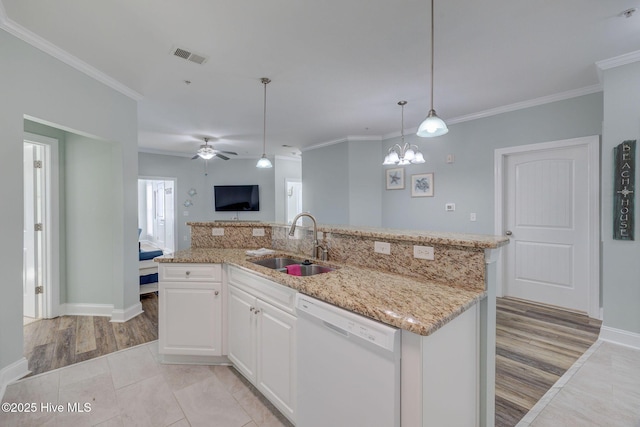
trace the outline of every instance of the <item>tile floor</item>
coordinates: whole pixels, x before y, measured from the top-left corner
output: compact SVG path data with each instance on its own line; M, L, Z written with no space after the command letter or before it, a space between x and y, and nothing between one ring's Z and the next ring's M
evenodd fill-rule
M18 414L0 412L0 426L71 426L161 426L184 427L192 426L249 427L291 427L290 423L248 383L231 368L222 366L164 365L157 362L157 341L149 343L25 379L8 386L2 402L23 404L36 403L36 412ZM517 427L602 427L640 427L640 351L598 340L560 379L520 422ZM90 403L90 411L70 413L68 403L83 406ZM63 406L63 412L52 411L58 404Z
M597 341L554 385L517 425L517 427L554 427L558 426L569 427L640 427L640 350L626 347L603 341Z
M190 426L251 427L291 427L290 423L245 380L229 366L166 365L157 362L157 341L152 342L25 379L8 386L2 401L9 403L35 403L36 412L16 414L0 411L0 426L6 427L15 426L97 426L106 427L119 426L186 427ZM88 403L91 411L79 412L69 412L69 404L77 404L81 408ZM58 405L62 405L63 411L53 412Z

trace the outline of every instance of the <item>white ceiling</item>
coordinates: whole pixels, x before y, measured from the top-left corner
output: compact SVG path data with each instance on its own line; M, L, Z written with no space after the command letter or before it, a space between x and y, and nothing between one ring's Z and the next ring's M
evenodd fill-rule
M216 148L258 158L262 151L263 91L261 76L273 79L267 87L267 155L285 154L349 136L382 137L400 133L400 100L406 100L405 129L416 128L429 109L429 0L136 0L87 1L83 0L0 0L0 23L14 32L34 33L65 52L103 73L103 80L139 99L139 149L192 154L207 135ZM435 109L450 124L507 106L541 98L546 99L597 91L600 83L595 62L640 50L640 12L628 19L619 15L626 9L639 6L640 0L437 0L435 6ZM202 66L171 55L177 46L209 57Z

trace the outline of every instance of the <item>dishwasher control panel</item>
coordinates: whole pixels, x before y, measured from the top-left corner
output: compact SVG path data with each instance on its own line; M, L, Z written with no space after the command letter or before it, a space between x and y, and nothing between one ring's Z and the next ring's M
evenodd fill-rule
M296 304L298 312L303 312L319 319L328 327L333 330L346 336L351 335L356 336L382 348L392 351L397 344L395 338L398 329L365 317L305 295L298 294Z

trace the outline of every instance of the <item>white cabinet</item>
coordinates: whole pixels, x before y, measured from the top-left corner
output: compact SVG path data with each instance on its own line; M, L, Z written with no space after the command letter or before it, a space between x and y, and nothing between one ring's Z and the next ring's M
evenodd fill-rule
M223 311L222 267L217 264L184 264L160 263L159 272L159 354L201 357L189 360L183 357L172 361L195 362L209 360L203 357L222 355ZM171 358L163 357L164 361L171 361Z
M228 272L229 292L228 315L228 356L238 370L262 392L286 417L295 423L296 361L295 357L296 351L296 323L294 303L296 291L234 267L229 267Z

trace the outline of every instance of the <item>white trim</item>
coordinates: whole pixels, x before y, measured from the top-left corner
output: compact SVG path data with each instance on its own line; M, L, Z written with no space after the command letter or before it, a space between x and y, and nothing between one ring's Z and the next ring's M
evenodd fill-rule
M96 304L74 303L65 303L60 305L60 309L61 315L93 316L107 317L111 317L113 309L113 304Z
M447 124L451 125L464 122L488 117L546 104L573 98L603 91L602 83L594 85L572 90L533 99L507 105L471 114L445 120Z
M504 235L504 203L505 199L504 179L504 168L506 156L514 154L584 145L588 148L588 174L590 181L591 192L589 196L589 215L591 219L589 226L589 240L590 244L589 253L590 262L589 269L589 292L588 315L593 318L602 319L602 313L600 305L600 139L598 135L584 137L496 149L494 155L494 235ZM497 262L497 297L504 296L504 274L506 250Z
M345 142L358 141L382 141L384 137L374 135L368 136L359 136L349 136L342 138L330 141L319 143L308 147L300 148L301 152L304 152L337 144Z
M596 62L596 65L599 71L607 70L610 69L640 61L640 50L638 50L607 59Z
M600 332L599 339L621 345L634 348L640 350L640 334L610 327L602 326Z
M290 155L292 156L280 155L276 155L273 157L277 160L287 160L301 162L302 158L298 155L299 156Z
M28 360L24 357L15 362L7 366L0 370L0 401L2 401L6 390L7 385L29 374L31 371L28 370Z
M123 310L121 309L113 309L111 316L111 322L118 323L123 323L143 313L142 305L139 301L133 305Z
M98 81L115 90L137 101L143 100L143 95L137 92L92 66L76 57L17 23L12 20L6 15L6 11L0 2L0 28L40 50Z

